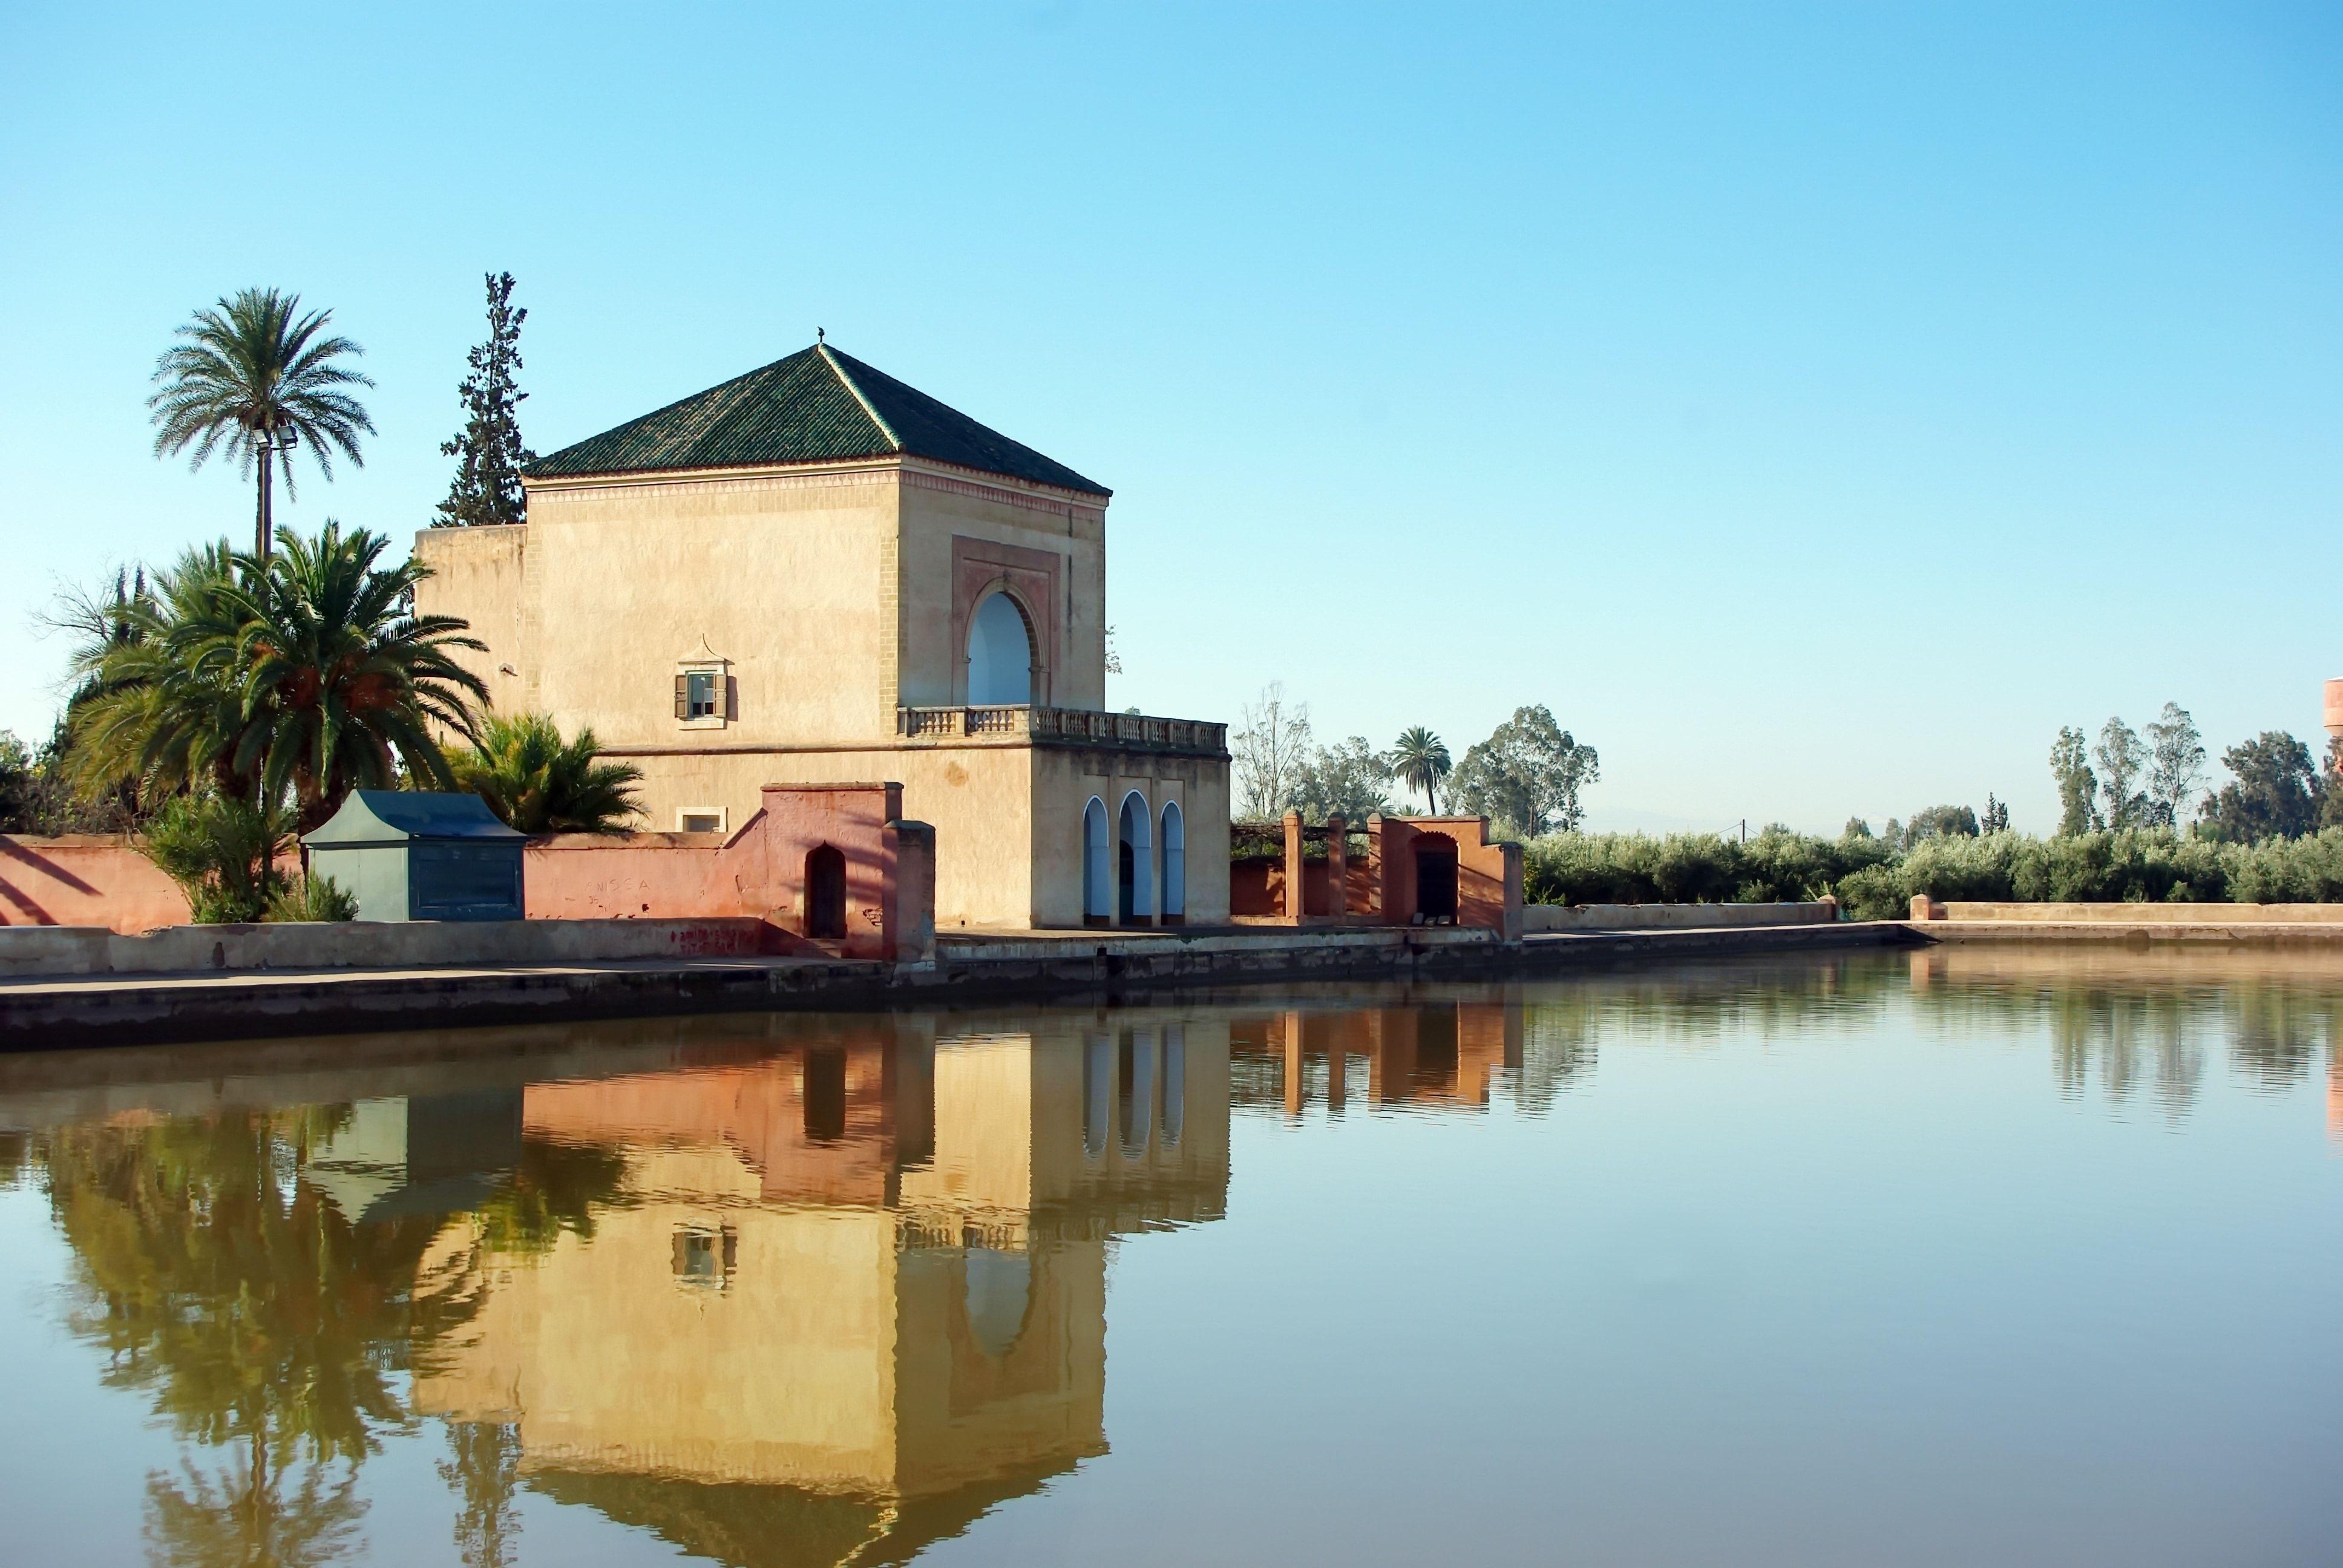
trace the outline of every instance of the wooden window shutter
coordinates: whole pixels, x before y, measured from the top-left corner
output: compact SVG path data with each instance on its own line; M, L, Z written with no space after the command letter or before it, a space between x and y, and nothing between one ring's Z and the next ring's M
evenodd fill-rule
M720 709L727 722L738 721L737 678L725 675L719 677L721 683Z
M675 677L674 694L674 716L678 720L689 719L689 677L688 673L679 673Z

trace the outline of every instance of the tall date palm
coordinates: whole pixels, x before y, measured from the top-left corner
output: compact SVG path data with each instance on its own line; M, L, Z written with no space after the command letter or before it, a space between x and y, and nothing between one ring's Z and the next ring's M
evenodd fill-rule
M1415 726L1402 732L1387 759L1394 774L1411 789L1420 789L1425 794L1428 811L1437 814L1435 787L1453 769L1450 753L1439 738L1425 727Z
M364 351L345 337L326 335L331 311L299 312L299 296L271 289L246 289L198 312L176 332L183 340L159 357L148 405L156 427L156 452L167 457L194 447L191 466L198 467L218 449L257 477L255 555L266 560L273 542L272 475L281 469L288 497L296 496L293 451L306 443L324 475L330 480L334 448L362 467L359 437L376 428L351 388L375 385L348 363Z

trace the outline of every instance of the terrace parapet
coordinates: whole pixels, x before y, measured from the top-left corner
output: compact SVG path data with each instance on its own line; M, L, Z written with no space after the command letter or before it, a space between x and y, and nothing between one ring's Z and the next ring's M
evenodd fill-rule
M1226 759L1226 724L1104 711L1020 705L978 706L898 708L898 736L904 740L938 743L1085 747Z

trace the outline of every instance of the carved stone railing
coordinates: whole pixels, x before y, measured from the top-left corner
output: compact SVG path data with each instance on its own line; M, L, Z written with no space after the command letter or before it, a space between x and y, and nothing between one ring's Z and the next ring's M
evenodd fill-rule
M899 735L907 739L976 738L1211 756L1225 755L1225 724L1102 711L1021 706L899 707Z

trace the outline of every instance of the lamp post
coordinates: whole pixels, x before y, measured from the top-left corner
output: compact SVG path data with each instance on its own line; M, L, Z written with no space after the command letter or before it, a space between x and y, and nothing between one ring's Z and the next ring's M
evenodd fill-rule
M278 411L273 424L259 427L256 444L260 466L256 524L256 558L264 563L269 558L273 546L272 468L277 452L291 452L298 444L297 431L289 416Z

